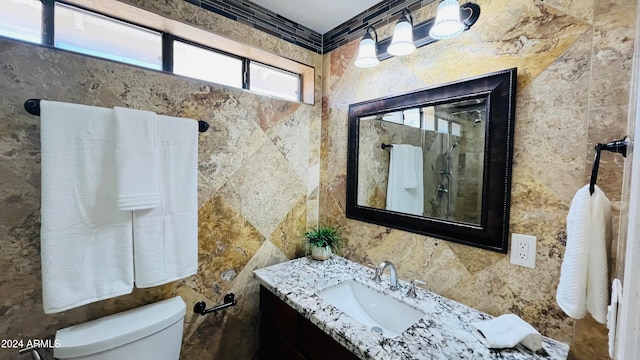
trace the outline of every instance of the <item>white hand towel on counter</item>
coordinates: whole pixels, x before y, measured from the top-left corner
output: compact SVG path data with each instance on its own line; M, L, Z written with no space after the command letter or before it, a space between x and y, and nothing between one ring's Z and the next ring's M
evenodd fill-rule
M41 252L44 313L48 314L62 311L100 300L130 293L133 286L133 275L132 222L130 213L118 211L116 204L116 182L114 164L114 127L113 110L101 108L42 100L41 105L41 165L42 169L41 200Z
M557 289L556 298L558 304L563 311L572 318L581 319L589 312L595 320L601 323L606 323L608 299L608 272L607 251L611 238L611 206L609 201L602 191L596 186L592 196L587 185L577 191L572 201L567 218L567 236L566 249L561 269L559 284Z
M115 131L116 146L115 158L117 173L117 190L118 208L122 211L130 211L155 208L161 204L158 174L157 115L153 112L137 110L119 107L114 107L116 124Z
M135 279L136 287L142 288L156 286L195 274L197 270L198 232L197 177L198 141L198 122L194 120L162 116L158 116L159 155L159 170L162 202L160 207L148 210L141 210L133 212Z
M471 323L470 326L474 335L487 347L496 349L511 348L520 343L535 353L542 348L542 335L534 328L515 314L505 314L490 320Z

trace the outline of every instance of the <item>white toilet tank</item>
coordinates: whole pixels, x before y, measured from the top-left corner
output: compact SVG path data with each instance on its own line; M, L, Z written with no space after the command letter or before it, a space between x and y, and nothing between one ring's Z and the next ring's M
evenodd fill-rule
M66 328L57 331L55 339L59 346L54 349L54 356L59 359L114 360L124 360L128 359L143 360L178 360L180 356L184 319L186 308L184 301L179 297L169 299Z

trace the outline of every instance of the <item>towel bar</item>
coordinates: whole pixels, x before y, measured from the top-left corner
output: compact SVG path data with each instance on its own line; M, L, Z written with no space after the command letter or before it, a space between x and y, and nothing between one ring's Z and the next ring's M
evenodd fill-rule
M24 107L27 112L33 115L40 116L40 99L29 99L24 103ZM206 121L200 120L198 121L199 125L199 132L206 132L210 126Z
M229 293L224 296L224 303L213 307L206 310L206 303L203 301L199 302L194 305L194 312L204 316L205 315L228 307L235 306L237 302L233 293Z

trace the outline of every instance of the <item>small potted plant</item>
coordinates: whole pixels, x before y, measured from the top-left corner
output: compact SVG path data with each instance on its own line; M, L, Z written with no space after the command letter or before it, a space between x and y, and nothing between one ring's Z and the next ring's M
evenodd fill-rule
M333 228L329 226L322 226L305 232L305 247L308 255L310 253L312 257L317 260L326 260L335 252L339 251L340 242L340 238L337 231Z

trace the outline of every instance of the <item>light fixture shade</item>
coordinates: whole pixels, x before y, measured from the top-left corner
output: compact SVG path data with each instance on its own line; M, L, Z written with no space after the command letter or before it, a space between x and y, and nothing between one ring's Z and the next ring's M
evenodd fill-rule
M439 4L434 25L429 32L429 36L434 39L440 40L455 37L464 31L464 26L460 19L460 8L458 0L444 0Z
M413 27L411 23L405 17L401 17L397 24L396 24L394 28L393 37L391 43L388 47L387 52L392 55L396 56L400 56L407 55L413 52L416 48L413 42Z
M376 52L376 44L372 38L369 33L366 33L359 45L359 49L357 58L355 62L355 66L366 68L376 66L379 62Z

